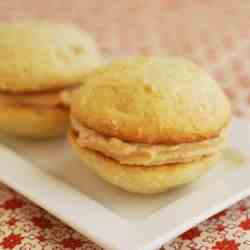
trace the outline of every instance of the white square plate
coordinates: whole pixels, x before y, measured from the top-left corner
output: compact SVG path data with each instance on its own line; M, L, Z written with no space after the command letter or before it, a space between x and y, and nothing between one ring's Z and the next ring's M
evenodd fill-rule
M4 147L0 147L0 163L1 169L0 180L30 199L81 233L85 235L107 249L126 250L152 250L175 237L196 224L250 194L250 166L249 162L250 146L250 127L247 121L241 120L234 120L231 127L230 144L230 150L233 155L224 157L208 174L192 184L173 190L164 194L147 196L130 194L122 191L106 183L91 173L88 169L84 168L65 140L47 141L37 142L16 140L1 136L1 142L19 154L14 154Z

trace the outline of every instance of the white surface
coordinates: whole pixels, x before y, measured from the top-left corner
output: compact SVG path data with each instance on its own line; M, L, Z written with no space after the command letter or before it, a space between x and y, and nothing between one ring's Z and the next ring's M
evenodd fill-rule
M147 196L130 194L122 191L106 183L84 168L78 158L64 140L38 142L15 140L5 137L1 137L1 142L18 153L23 158L0 146L0 161L1 171L0 180L21 193L72 227L108 249L125 250L152 250L198 223L250 194L250 166L236 167L226 161L222 161L205 176L191 185L185 186L164 194ZM247 122L238 120L233 122L230 141L231 147L248 157L250 148L250 128Z

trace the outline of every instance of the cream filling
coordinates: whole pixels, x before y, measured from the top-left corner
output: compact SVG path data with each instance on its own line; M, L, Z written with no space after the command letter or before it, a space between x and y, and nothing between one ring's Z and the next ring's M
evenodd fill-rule
M168 164L175 163L185 163L200 159L200 158L214 154L222 150L225 144L225 132L222 132L218 137L200 142L192 143L187 143L175 145L166 145L162 144L158 145L154 145L139 143L134 143L126 142L116 138L104 136L84 126L74 118L71 118L72 123L72 127L78 134L77 142L80 147L85 147L89 149L97 151L117 161L122 164L135 165L142 165L147 166Z
M18 94L1 93L0 91L0 104L15 105L24 105L36 107L43 107L50 108L60 106L69 107L70 103L71 95L73 91L75 88L70 89L66 88L68 89L63 89L63 90L40 93L22 93Z

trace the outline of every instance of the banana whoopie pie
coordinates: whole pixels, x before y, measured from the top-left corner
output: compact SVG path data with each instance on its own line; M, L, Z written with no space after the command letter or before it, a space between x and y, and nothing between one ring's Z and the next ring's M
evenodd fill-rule
M0 131L5 133L35 138L53 137L61 135L65 133L69 123L68 115L69 109L63 100L68 93L78 86L83 75L91 70L99 64L100 60L95 43L88 34L69 24L59 24L44 22L14 22L12 23L0 23Z
M219 154L225 145L226 132L230 119L230 106L228 100L216 82L205 72L188 60L176 57L159 58L155 57L135 57L131 58L115 61L96 70L83 79L83 84L72 100L71 113L71 126L69 138L74 147L80 155L84 163L91 168L100 176L109 182L127 191L139 193L158 193L173 187L190 182L205 173L209 167L213 165Z

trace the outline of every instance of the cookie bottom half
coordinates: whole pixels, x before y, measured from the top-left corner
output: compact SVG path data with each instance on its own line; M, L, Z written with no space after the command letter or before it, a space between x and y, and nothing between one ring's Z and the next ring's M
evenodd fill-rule
M61 136L65 134L68 128L69 124L69 113L67 109L62 107L50 107L52 108L44 107L37 107L21 105L12 105L0 104L0 132L6 133L11 135L18 136L26 137L35 139L56 137Z
M70 130L69 136L69 140L76 151L77 151L85 165L93 170L98 175L108 182L129 192L147 194L160 193L168 190L174 187L182 185L191 182L207 172L210 167L214 166L217 159L218 159L218 155L209 156L189 163L177 164L171 164L149 167L149 166L125 165L120 164L116 161L109 158L100 153L85 148L81 148L76 141L76 135Z

